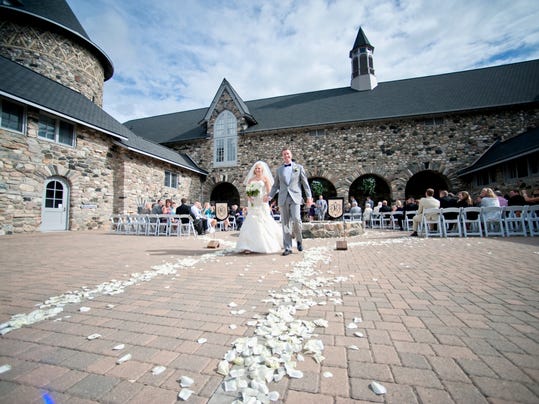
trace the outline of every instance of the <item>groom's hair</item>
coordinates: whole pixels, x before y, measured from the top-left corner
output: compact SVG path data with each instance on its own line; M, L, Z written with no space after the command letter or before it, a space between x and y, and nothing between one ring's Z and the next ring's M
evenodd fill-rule
M291 151L289 147L283 147L281 151L281 153L287 150L290 151Z

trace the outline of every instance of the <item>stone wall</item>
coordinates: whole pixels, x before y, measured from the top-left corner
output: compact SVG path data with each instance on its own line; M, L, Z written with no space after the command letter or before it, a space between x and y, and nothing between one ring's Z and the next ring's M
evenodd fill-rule
M0 234L39 231L40 227L45 181L52 177L60 177L70 185L69 222L68 230L83 230L108 229L109 216L113 213L136 213L140 200L152 201L158 198L170 198L177 202L183 197L196 198L201 195L201 181L199 175L128 150L115 144L110 137L84 127L76 126L76 147L70 147L51 142L37 137L39 111L30 109L28 113L27 134L0 129ZM164 186L164 170L178 173L180 187L175 189Z
M103 100L104 71L98 59L85 48L73 42L67 38L59 34L43 30L37 27L18 24L0 19L0 55L5 57L31 69L80 93L101 107Z
M159 199L171 199L179 205L181 198L185 197L190 201L201 199L201 177L197 174L142 155L136 154L118 146L114 146L114 155L117 155L115 173L117 180L114 187L116 191L113 212L118 213L137 213L137 207L145 201L154 202ZM178 174L178 188L164 187L164 174L165 170Z
M450 192L465 189L476 192L478 188L463 183L457 176L458 171L474 163L496 140L509 138L537 126L539 118L539 109L447 115L442 118L430 119L403 119L351 124L342 124L320 128L316 135L309 130L293 129L273 132L242 134L238 127L238 163L236 167L222 168L212 168L213 138L175 145L176 150L187 153L210 173L205 192L209 195L216 184L225 181L231 183L243 194L242 181L250 166L257 160L265 160L273 169L281 164L280 150L286 145L290 147L296 160L306 168L308 176L325 178L334 185L339 196L348 197L349 188L353 181L364 174L375 174L385 179L391 189L391 199L403 199L406 183L415 174L428 168L441 174L448 181ZM519 183L517 179L514 184L505 184L509 187ZM535 186L539 187L536 179Z

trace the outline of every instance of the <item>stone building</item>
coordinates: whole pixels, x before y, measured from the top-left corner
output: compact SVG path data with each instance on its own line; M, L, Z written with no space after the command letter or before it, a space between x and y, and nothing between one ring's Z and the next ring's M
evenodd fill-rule
M177 201L184 196L198 196L207 173L186 155L138 137L101 109L104 81L113 76L113 66L107 55L92 42L64 0L16 0L0 2L0 233L66 230L96 229L107 227L110 214L134 211L145 201L168 197Z
M285 145L291 148L296 160L305 166L311 183L326 196L354 197L361 202L369 193L376 200L401 200L408 196L422 197L427 187L452 191L467 190L474 193L484 186L492 186L507 191L524 183L531 188L539 187L537 126L538 120L539 60L439 75L378 83L374 68L374 49L361 27L349 55L351 62L351 85L347 87L287 95L245 102L227 80L223 80L209 107L134 120L124 123L128 128L140 136L189 155L210 173L203 187L203 199L245 203L242 182L249 167L257 160L265 160L274 168L281 163L280 150ZM502 146L495 165L477 167L473 166L494 143ZM511 153L512 143L507 141L517 136L520 140L520 154Z
M474 192L485 184L503 189L523 185L533 188L539 186L537 129L539 90L539 60L413 79L378 83L374 68L374 49L361 28L350 52L351 86L250 101L244 101L225 78L207 108L133 120L122 124L102 110L103 84L113 76L113 66L107 55L91 41L65 0L7 0L0 3L0 233L104 228L111 213L136 212L142 203L160 198L224 201L244 204L243 178L254 161L261 159L276 167L280 162L280 149L286 145L292 149L295 159L305 166L315 193L361 200L370 193L375 199L403 199L406 195L421 196L426 187L452 190L467 189Z

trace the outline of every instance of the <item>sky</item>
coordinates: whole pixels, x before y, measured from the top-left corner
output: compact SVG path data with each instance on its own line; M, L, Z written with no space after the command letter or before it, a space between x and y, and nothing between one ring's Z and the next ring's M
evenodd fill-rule
M120 122L134 119L208 107L225 77L244 101L298 93L350 86L351 65L349 55L360 25L374 48L374 66L378 83L460 71L517 62L539 58L539 2L534 0L199 0L66 0L92 41L108 55L114 65L114 76L105 83L103 109Z

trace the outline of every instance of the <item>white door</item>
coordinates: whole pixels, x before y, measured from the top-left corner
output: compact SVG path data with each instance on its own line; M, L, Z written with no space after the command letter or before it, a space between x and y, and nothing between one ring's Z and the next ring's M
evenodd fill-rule
M60 178L46 179L42 210L42 218L41 231L60 231L67 230L69 199L69 186L67 182Z

